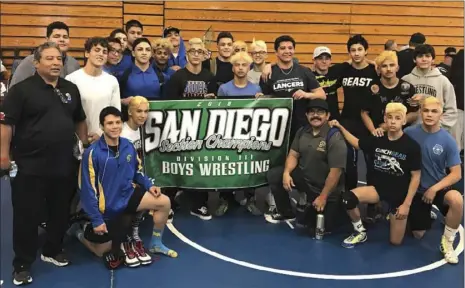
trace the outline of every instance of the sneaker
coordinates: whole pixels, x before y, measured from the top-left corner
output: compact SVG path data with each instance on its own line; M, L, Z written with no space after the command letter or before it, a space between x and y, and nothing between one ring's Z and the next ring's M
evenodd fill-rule
M270 215L265 215L265 219L267 222L275 224L287 221L293 221L296 219L295 216L285 216L278 212L275 213Z
M168 216L167 223L172 223L173 221L174 216L174 212L173 209L171 209Z
M141 265L148 265L152 263L152 259L150 255L146 253L146 250L144 246L142 241L136 241L132 243L134 252L135 252L136 256L139 261Z
M32 283L33 279L29 271L28 270L24 270L19 272L14 271L13 274L13 284L17 286L26 285Z
M227 200L223 199L220 199L220 203L218 207L215 212L215 216L222 216L226 213L229 208L229 204Z
M352 248L356 245L364 242L368 239L367 238L366 232L355 232L343 241L342 246L345 248Z
M132 244L128 242L125 242L121 244L121 249L123 252L125 256L124 262L126 266L131 267L137 267L141 264L135 252Z
M276 206L270 206L267 212L264 213L264 216L267 217L271 217L271 215L278 213Z
M61 267L68 266L70 262L69 261L64 252L62 251L54 257L43 256L45 255L41 254L41 260L45 262L51 263L59 267Z
M115 254L111 252L108 252L104 253L102 258L106 267L110 270L114 270L118 268L123 264L125 260L125 256L123 252L121 251L118 252L120 253Z
M450 241L444 236L443 235L441 239L440 250L443 253L445 261L451 264L457 264L459 261L457 254L454 249L453 246L453 241Z
M262 211L256 206L255 201L253 198L249 198L246 207L249 212L253 215L257 216L262 215Z
M204 206L203 206L200 208L195 210L191 210L190 214L198 217L203 220L210 220L212 219L212 215L208 212L208 208Z

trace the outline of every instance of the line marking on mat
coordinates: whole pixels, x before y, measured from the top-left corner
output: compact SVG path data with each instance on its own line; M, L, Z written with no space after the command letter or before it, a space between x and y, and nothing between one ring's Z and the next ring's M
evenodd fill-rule
M285 223L292 229L294 229L294 227L292 223L291 224L289 220L286 220Z
M307 273L274 268L258 265L244 261L238 260L218 253L210 250L190 240L179 231L171 223L166 225L171 232L183 242L200 251L211 256L224 261L252 269L278 274L298 277L307 278L335 280L360 280L379 279L401 277L420 273L436 269L446 264L446 261L443 259L425 266L403 271L392 272L377 274L355 275L341 275L321 274ZM458 230L460 236L460 240L455 250L459 256L464 251L464 229L461 224Z

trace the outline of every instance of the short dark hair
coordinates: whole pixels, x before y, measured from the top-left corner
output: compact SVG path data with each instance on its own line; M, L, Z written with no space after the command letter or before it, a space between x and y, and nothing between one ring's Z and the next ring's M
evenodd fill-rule
M121 41L117 38L109 37L106 38L106 39L109 45L111 43L115 43L121 45L122 45Z
M454 47L447 47L444 52L445 52L446 57L447 56L451 56L448 54L456 54L457 52L456 48Z
M93 47L100 45L104 48L107 48L108 50L108 42L105 38L101 37L93 37L87 39L84 45L85 51L89 53Z
M295 39L288 35L282 35L275 39L274 46L275 51L277 51L279 47L282 42L292 42L294 49L296 45Z
M115 38L116 34L121 33L127 36L126 30L125 32L123 29L118 28L118 29L113 30L110 34L109 37L114 38Z
M132 47L133 47L133 51L140 43L148 43L151 48L152 46L149 40L147 39L149 38L142 37L140 38L136 38L138 39L134 40Z
M52 34L54 29L62 30L66 30L69 36L69 27L64 22L56 21L57 22L53 22L48 25L46 31L46 37L49 38Z
M228 38L232 40L233 42L234 40L233 36L230 32L222 31L224 32L220 32L217 37L217 41L216 39L217 44L218 44L220 40L224 38Z
M347 51L350 52L350 49L352 45L359 44L363 46L365 50L368 50L369 46L368 41L360 34L356 34L348 39L347 44Z
M120 110L113 106L108 106L104 108L103 108L101 112L100 111L99 119L100 125L104 126L104 123L106 116L111 115L115 116L116 117L122 118L122 113Z
M409 46L416 47L419 45L424 44L426 42L426 38L423 33L418 32L413 34L412 34L410 39L409 42Z
M416 59L416 58L427 54L431 54L432 58L435 59L435 52L434 47L428 44L422 44L415 47L413 55L413 58Z
M139 27L143 32L143 26L141 22L137 20L132 19L127 22L125 26L126 32L128 32L130 28L135 27Z
M384 49L387 50L391 50L394 44L396 43L395 40L387 40L385 44L384 45Z

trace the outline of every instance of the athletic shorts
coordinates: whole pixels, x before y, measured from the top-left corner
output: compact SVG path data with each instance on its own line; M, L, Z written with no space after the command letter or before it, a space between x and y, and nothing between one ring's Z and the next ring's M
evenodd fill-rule
M386 202L389 206L389 213L394 214L396 214L396 211L398 207L402 205L405 200L407 193L407 191L403 193L400 191L390 191L383 188L379 187L379 185L374 185L375 189L377 192L379 196L380 200Z
M93 229L92 224L87 225L84 232L84 238L93 243L102 244L111 241L115 235L119 235L118 231L121 229L126 229L123 224L126 217L134 218L137 213L137 209L142 200L142 199L146 192L141 188L138 185L134 190L134 191L129 200L126 209L119 214L115 216L111 219L104 221L107 227L108 233L101 235L95 234Z
M421 231L428 230L432 227L431 210L433 204L437 206L440 212L444 215L446 215L448 211L448 206L444 204L444 201L446 193L452 190L450 187L437 192L432 204L427 204L422 200L423 194L421 193L417 193L414 198L410 209L409 218L409 223L411 231Z

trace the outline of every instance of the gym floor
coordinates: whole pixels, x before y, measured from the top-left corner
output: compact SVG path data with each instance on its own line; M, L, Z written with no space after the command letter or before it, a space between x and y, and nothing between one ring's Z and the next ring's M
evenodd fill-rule
M124 267L113 272L106 269L100 259L92 255L74 237L66 239L66 249L72 262L71 266L60 268L37 259L32 268L34 282L26 287L49 288L113 288L140 287L173 288L189 287L216 288L246 288L316 287L335 288L440 287L456 288L464 287L463 230L461 225L455 249L460 253L460 263L453 266L444 262L438 246L443 230L440 216L435 222L433 228L421 241L407 235L402 246L394 247L388 244L388 223L384 221L368 228L368 242L353 249L343 249L340 244L350 230L327 236L322 240L315 240L308 236L299 235L291 224L268 224L263 217L256 217L239 207L222 217L204 221L188 214L184 209L176 214L173 223L165 229L164 244L180 253L178 258L159 257L149 267L129 268ZM1 270L2 288L15 287L12 283L12 213L9 180L1 179ZM144 221L141 233L148 244L151 233L150 221Z

